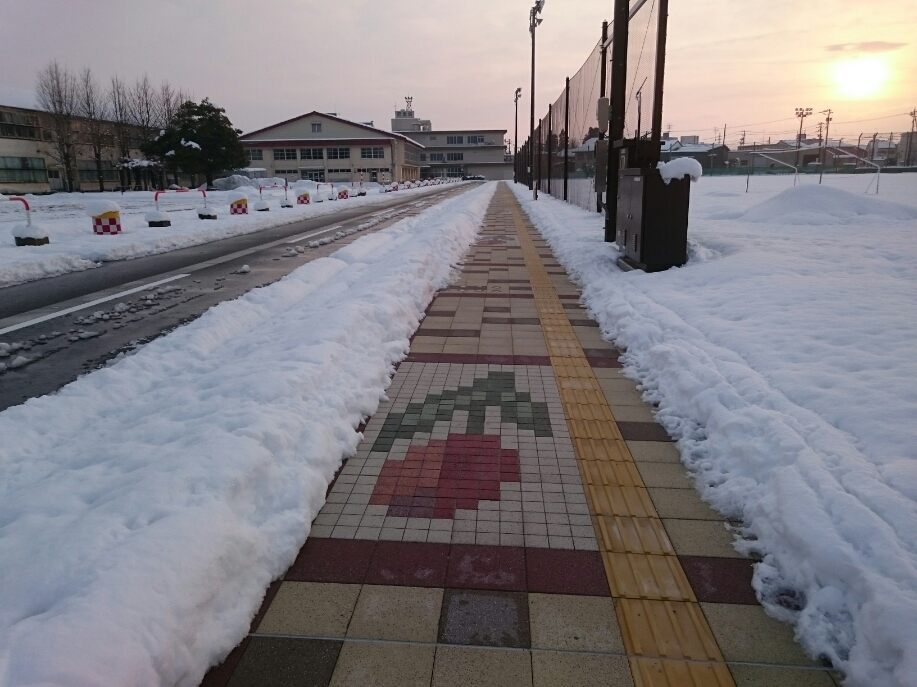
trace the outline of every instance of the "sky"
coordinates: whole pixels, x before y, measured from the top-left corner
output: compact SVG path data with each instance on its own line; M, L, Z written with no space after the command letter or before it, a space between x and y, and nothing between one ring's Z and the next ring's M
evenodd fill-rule
M52 58L75 72L89 66L104 82L116 74L131 81L145 73L156 83L165 81L224 107L235 125L247 132L317 109L388 129L393 112L411 95L417 116L432 120L435 129L497 128L513 136L515 87L522 87L519 120L522 132L528 127L531 46L527 23L531 0L323 0L274 0L259 3L237 0L0 0L0 104L30 106L36 72ZM735 146L744 130L747 142L793 137L798 125L794 108L811 106L816 113L804 122L810 134L826 108L834 110L831 137L910 130L909 111L917 107L917 16L911 0L883 0L878 4L853 0L671 0L663 122L675 135L696 134L710 142L726 128L726 143ZM540 117L563 90L565 77L576 73L600 37L601 22L612 15L612 0L546 0L537 36L536 111Z

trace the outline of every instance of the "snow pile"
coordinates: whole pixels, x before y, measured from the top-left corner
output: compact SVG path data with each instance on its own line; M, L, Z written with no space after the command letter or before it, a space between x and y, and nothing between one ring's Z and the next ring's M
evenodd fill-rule
M200 318L106 368L80 378L57 393L0 412L0 685L177 685L197 687L207 668L221 660L244 636L268 585L293 562L342 457L356 451L359 422L376 410L392 374L435 291L452 281L455 266L475 238L495 184L456 197L300 268L278 282L212 308Z
M34 224L24 224L14 225L11 231L14 238L29 239L43 239L49 237L48 229L44 226L32 223Z
M243 175L231 175L227 177L215 179L213 184L216 189L227 191L242 187L252 187L256 189L263 186L271 186L275 185L282 186L287 183L285 179L276 177L270 178L260 178L252 179Z
M785 224L806 225L852 224L866 220L892 220L897 221L917 219L917 208L863 194L857 194L828 186L807 184L791 188L747 210L740 218L746 221L761 223L781 222Z
M778 208L791 177L752 180L758 194L744 194L745 178L710 178L694 187L689 262L685 267L655 274L617 270L617 249L603 242L603 218L544 196L534 203L525 187L516 187L517 195L564 266L584 287L583 300L607 337L625 348L626 374L640 380L646 399L658 404L658 419L677 439L683 462L694 472L703 497L724 514L745 522L744 538L736 546L743 552L759 551L765 558L756 568L754 587L769 613L795 623L798 639L814 657L824 656L846 672L852 687L917 686L917 450L912 423L917 414L917 323L912 306L917 299L917 221L879 219L875 204L849 225L856 230L839 232L836 224L795 226L784 221L702 220L710 206L735 191L734 209L772 195ZM900 175L890 193L914 206L913 175ZM834 188L835 204L847 210L860 201ZM809 185L791 195L818 197L825 191ZM837 178L831 184L866 184L862 178Z
M144 221L149 222L155 222L170 221L170 217L168 213L157 211L152 211L144 214Z
M101 199L99 200L92 200L86 203L85 208L86 215L90 217L97 217L106 213L113 212L120 213L120 207L115 201Z
M689 175L694 182L699 180L703 173L703 169L700 163L693 158L685 157L674 159L668 162L658 162L657 168L666 186L673 180L682 178Z
M225 194L224 201L229 204L236 203L243 200L248 201L250 197L248 192L245 190L239 189L237 190L231 191Z

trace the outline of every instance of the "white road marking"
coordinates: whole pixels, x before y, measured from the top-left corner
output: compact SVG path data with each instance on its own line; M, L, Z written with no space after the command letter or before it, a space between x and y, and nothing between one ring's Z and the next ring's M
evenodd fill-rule
M294 243L299 242L312 237L338 229L339 229L344 225L336 225L326 229L313 232L299 236L284 242L288 243Z
M75 306L53 313L42 316L31 320L7 327L0 330L0 335L4 334L82 310L89 308L102 303L114 300L169 282L190 276L189 274L179 274L108 296Z

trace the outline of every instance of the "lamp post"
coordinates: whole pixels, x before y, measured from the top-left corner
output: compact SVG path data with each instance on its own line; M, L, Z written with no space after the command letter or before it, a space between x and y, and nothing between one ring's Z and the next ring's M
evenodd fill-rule
M516 89L514 96L515 110L515 127L513 151L514 151L514 182L518 183L518 170L519 166L518 161L518 103L521 96L521 87Z
M796 166L799 167L799 150L801 146L803 123L805 118L811 115L813 111L811 107L806 108L795 108L795 115L800 121L799 132L797 138L797 143Z
M537 0L530 11L530 24L529 28L532 39L531 80L530 135L530 141L534 141L535 101L535 35L537 26L541 24L543 20L537 16L543 9L545 0ZM533 191L533 199L537 201L538 195L537 187L533 181L533 177L530 173L530 187ZM531 165L530 169L534 171L535 159L535 146L531 145Z

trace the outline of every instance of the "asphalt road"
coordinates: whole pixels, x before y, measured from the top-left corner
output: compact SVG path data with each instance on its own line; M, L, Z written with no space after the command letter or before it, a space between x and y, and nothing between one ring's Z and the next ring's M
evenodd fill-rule
M466 185L431 188L429 193L398 196L380 204L341 212L212 243L133 260L107 263L96 269L64 275L0 289L0 342L10 345L12 350L0 351L0 361L9 368L0 375L0 411L51 392L123 355L130 355L145 344L197 318L210 307L276 281L303 264L329 254L368 233L377 231L470 188ZM378 222L370 228L313 250L306 247L310 240L326 237L370 221ZM10 368L19 355L30 361L20 367Z

